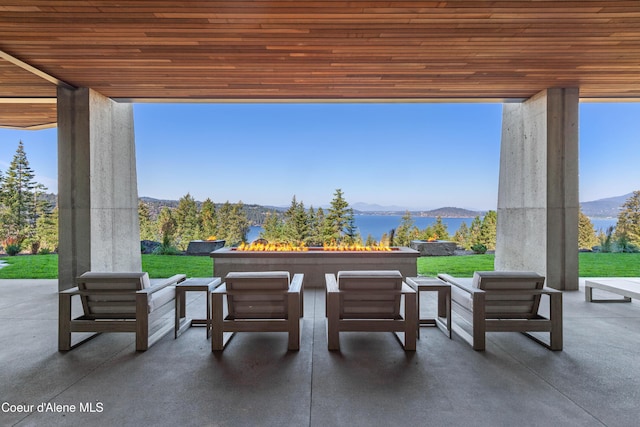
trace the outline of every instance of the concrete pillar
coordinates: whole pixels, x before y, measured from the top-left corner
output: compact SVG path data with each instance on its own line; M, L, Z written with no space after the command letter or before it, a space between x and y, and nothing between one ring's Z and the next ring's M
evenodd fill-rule
M578 213L579 207L578 174L578 116L579 92L577 88L552 88L539 93L524 103L504 105L500 162L497 235L495 266L496 270L530 270L546 276L546 285L555 289L578 290Z
M141 259L139 235L137 182L133 122L133 109L131 104L118 104L88 88L70 89L58 88L58 162L59 245L59 290L72 287L74 278L86 271L141 271Z

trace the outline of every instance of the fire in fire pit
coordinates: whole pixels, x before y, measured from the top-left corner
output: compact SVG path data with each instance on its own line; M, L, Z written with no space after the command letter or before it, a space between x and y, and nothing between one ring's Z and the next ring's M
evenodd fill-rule
M316 251L320 250L325 251L353 251L357 252L390 251L393 249L382 244L365 246L361 245L343 245L345 244L325 245L322 247L312 247L310 248L304 245L294 245L287 243L276 243L254 242L250 244L243 243L234 250L238 251L261 252L275 251L273 252L297 252Z

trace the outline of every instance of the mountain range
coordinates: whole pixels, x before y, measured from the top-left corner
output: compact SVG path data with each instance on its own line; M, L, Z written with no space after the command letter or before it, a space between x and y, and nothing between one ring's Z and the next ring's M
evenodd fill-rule
M633 193L585 202L580 203L582 211L586 216L593 218L616 218L622 205L631 197ZM443 207L438 209L428 210L409 210L413 216L421 217L466 218L484 215L484 211L477 211L453 207ZM403 215L408 209L401 206L372 204L360 202L351 205L356 214L381 215ZM152 216L157 215L162 206L175 207L179 204L177 200L163 200L146 197L140 197L141 201L145 202L150 208ZM251 214L253 220L257 220L265 215L267 211L284 211L289 207L263 206L252 204L244 205ZM57 204L57 196L51 193L43 195L53 207ZM328 209L328 206L322 208Z

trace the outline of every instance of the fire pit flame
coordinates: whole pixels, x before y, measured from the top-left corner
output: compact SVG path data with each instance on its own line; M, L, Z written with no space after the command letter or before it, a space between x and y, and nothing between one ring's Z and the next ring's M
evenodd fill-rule
M287 243L272 243L254 242L250 244L243 243L234 250L239 251L264 252L270 251L281 252L301 252L308 251L310 248L302 244L298 245L294 245ZM325 251L340 251L363 252L389 251L393 250L390 247L382 244L365 246L361 245L332 244L332 245L325 244L321 249Z

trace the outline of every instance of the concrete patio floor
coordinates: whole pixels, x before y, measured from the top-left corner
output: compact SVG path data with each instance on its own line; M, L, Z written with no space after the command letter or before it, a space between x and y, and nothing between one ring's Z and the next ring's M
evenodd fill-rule
M221 354L213 354L203 328L190 328L176 340L171 333L144 353L135 353L133 334L104 334L67 353L57 352L57 282L53 280L0 280L0 425L5 426L320 426L637 426L640 419L640 303L613 304L585 303L583 290L564 293L564 351L554 353L517 333L489 333L486 352L477 352L455 335L451 341L437 328L423 328L416 352L404 352L391 333L341 333L341 352L328 352L326 346L323 291L306 290L300 352L286 352L286 335L277 333L238 333ZM204 296L200 293L189 293L188 315L204 313ZM76 412L37 412L40 404L76 405ZM9 405L34 405L34 412L11 412ZM422 293L423 311L432 306L431 293Z

